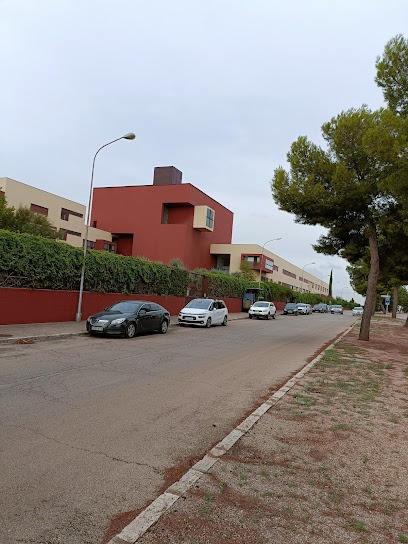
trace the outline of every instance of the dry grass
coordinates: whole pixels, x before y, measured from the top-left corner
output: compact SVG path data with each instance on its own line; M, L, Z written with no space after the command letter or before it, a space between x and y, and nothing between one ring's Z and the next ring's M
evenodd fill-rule
M399 323L374 319L369 342L358 342L357 331L353 331L327 352L319 364L287 395L226 455L154 526L139 540L144 544L175 543L179 544L238 543L252 544L271 543L275 544L408 543L408 330Z

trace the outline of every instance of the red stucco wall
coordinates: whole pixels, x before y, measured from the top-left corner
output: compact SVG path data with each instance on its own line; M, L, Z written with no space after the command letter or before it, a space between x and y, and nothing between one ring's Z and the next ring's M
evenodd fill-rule
M162 185L95 188L93 194L92 222L97 221L98 228L117 234L133 233L132 256L140 256L167 264L171 259L180 258L188 269L203 268L212 268L214 261L210 254L210 245L214 243L231 243L232 237L233 213L191 184L180 184L176 185ZM215 210L214 231L203 231L193 228L193 206L205 205ZM169 204L169 224L162 224L163 204ZM181 207L171 207L172 203ZM118 248L122 247L119 241Z
M74 321L78 302L78 291L63 291L41 290L6 288L0 288L0 325L13 324ZM180 310L190 298L167 296L145 295L129 295L109 293L91 293L85 292L83 296L82 316L84 320L90 315L97 312L119 300L128 299L150 300L158 303L165 307L172 315L177 315ZM225 299L229 312L233 313L240 312L242 307L242 299L230 299Z

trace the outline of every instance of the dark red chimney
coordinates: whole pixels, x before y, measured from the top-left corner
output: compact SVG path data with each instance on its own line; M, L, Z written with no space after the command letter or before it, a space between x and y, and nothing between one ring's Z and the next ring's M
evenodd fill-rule
M153 185L165 185L182 184L182 172L173 166L167 166L165 167L155 167L154 172Z

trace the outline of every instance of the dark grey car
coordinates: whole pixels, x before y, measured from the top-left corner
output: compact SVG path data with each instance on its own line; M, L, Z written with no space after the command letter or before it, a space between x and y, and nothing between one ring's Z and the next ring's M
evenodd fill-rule
M92 315L88 318L86 326L88 332L92 335L106 335L123 336L127 338L131 338L140 333L156 331L163 334L167 332L170 322L170 314L165 308L154 302L138 300L125 300L117 303L96 314Z
M296 303L287 303L285 306L283 313L285 315L290 315L288 314L294 315L298 315L299 311L298 312L298 307Z

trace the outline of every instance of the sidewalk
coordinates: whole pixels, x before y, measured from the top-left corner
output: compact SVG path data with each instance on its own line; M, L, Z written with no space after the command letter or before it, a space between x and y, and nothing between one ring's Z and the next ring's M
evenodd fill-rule
M408 543L408 331L402 320L391 320L386 317L373 317L369 342L358 341L358 325L308 365L308 372L300 372L264 403L179 480L175 482L117 536L108 531L104 542L111 544L139 543L144 544L270 544Z
M86 334L86 321L78 323L73 321L71 322L58 322L46 323L24 324L0 325L0 344L5 343L22 343L27 342L53 339L74 336L78 336ZM240 319L248 318L248 313L233 313L229 314L229 321ZM171 316L171 326L177 325L178 321L177 316Z

